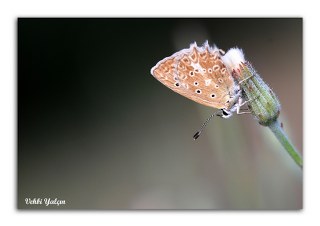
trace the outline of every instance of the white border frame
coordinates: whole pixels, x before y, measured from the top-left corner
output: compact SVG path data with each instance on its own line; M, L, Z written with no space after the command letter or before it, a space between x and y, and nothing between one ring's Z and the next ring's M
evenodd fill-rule
M0 138L1 196L0 201L1 225L78 225L165 225L240 225L253 226L288 225L315 225L319 224L319 200L320 189L318 175L319 169L320 151L315 142L318 138L315 130L319 124L317 95L319 80L318 59L319 39L318 8L315 1L311 2L301 1L285 1L269 0L264 2L260 1L237 0L217 1L190 0L180 1L163 0L159 1L119 0L114 2L93 0L89 1L61 0L50 1L30 0L26 1L10 0L3 0L0 4L0 26L1 30L0 39L0 101L1 105ZM147 211L39 211L17 210L16 189L16 136L17 132L16 115L16 67L17 51L16 47L17 27L17 17L115 17L121 17L173 17L303 17L303 58L304 118L304 209L299 211Z

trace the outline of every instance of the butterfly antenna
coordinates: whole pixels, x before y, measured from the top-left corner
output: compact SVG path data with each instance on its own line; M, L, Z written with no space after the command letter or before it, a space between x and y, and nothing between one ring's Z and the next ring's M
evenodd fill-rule
M200 129L194 134L193 138L194 140L198 139L201 133L207 125L212 118L217 115L218 116L222 114L222 111L217 111L219 112L216 112L211 115L210 116L202 125Z

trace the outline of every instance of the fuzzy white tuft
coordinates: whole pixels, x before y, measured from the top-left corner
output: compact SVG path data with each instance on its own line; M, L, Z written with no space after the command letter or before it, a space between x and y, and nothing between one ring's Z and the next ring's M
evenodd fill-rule
M232 69L235 69L239 67L240 63L245 62L245 60L244 55L242 50L238 48L231 48L225 55L221 57L223 62L230 71L232 71Z

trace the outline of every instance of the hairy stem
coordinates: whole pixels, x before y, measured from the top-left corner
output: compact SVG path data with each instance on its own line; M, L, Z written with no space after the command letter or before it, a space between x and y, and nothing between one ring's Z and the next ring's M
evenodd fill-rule
M302 160L300 155L285 133L281 127L279 122L277 121L279 120L274 120L276 121L271 122L268 126L271 130L282 145L286 150L291 157L301 169L303 166Z

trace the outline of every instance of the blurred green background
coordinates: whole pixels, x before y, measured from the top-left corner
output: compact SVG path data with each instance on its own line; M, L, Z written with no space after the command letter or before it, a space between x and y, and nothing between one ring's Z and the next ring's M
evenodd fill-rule
M22 209L56 208L61 209L215 209L234 210L241 209L256 210L301 209L303 202L302 173L268 129L259 125L251 115L236 115L228 120L215 118L196 142L191 138L209 115L215 110L198 104L171 91L151 76L150 69L160 60L183 48L188 48L190 43L194 41L201 45L205 40L225 50L235 46L240 47L262 77L273 89L278 96L282 105L280 120L289 136L298 149L302 152L302 121L303 115L302 92L302 18L292 18L176 19L113 18L98 19L18 18L18 151L17 208ZM67 205L61 206L26 205L25 198L55 198L66 200Z

